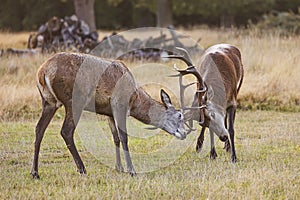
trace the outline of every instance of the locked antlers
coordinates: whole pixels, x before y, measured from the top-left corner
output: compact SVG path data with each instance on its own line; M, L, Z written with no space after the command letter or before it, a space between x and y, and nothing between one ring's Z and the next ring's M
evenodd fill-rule
M167 58L173 58L181 60L186 63L187 67L188 68L182 70L177 68L175 63L174 65L174 69L180 74L172 75L170 76L173 77L179 77L180 93L180 101L181 107L184 113L187 109L189 111L185 113L184 114L186 123L188 120L189 124L185 123L188 128L189 128L188 133L188 134L192 131L194 131L193 126L193 122L192 122L194 119L198 121L200 125L204 125L204 108L206 107L205 96L207 89L207 87L200 74L192 63L189 53L184 49L179 47L175 47L179 50L182 51L185 55L186 56L178 55L169 55L164 57ZM190 107L186 107L184 103L184 92L186 88L196 83L197 85L197 89L194 96L194 100L192 106ZM184 85L182 80L183 76L188 74L191 74L195 76L197 80L197 82L189 83L191 84Z

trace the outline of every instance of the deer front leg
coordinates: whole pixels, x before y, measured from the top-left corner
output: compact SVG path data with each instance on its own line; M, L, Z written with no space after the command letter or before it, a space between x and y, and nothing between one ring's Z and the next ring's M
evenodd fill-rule
M231 146L231 158L233 163L237 162L236 151L235 153L234 136L234 123L236 111L236 107L234 106L230 106L232 107L229 107L227 111L228 115L228 130L230 138L229 137L230 142L229 146Z
M128 144L128 139L127 132L126 132L119 128L119 134L122 145L123 150L124 152L124 156L127 168L128 173L132 176L135 176L136 174L135 170L132 163L131 158L129 151Z
M132 176L136 175L131 159L128 146L128 138L126 124L126 118L127 108L126 106L118 105L118 107L116 106L114 110L114 116L115 126L117 127L118 133L119 138L122 144L123 151L128 173Z
M204 139L205 128L206 129L205 127L202 127L201 132L197 140L196 148L196 152L199 153L201 150L203 145Z
M124 171L124 169L121 162L120 151L120 140L118 134L118 132L115 125L114 119L111 116L109 119L109 124L113 137L115 145L116 153L116 165L115 167L117 171L122 172Z

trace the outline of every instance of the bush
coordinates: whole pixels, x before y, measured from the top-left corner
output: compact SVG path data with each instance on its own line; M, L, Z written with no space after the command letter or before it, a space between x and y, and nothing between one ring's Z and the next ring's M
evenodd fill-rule
M262 20L257 23L257 28L262 29L277 29L281 32L285 34L291 33L296 34L300 34L300 7L299 10L296 14L290 11L291 12L278 12L274 11L268 15L264 15Z

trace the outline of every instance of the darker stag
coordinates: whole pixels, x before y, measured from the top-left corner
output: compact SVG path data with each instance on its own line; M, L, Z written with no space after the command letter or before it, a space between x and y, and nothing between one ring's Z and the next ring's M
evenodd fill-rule
M167 57L180 59L186 63L188 67L184 70L176 69L179 73L181 94L181 105L183 106L183 110L190 110L185 113L185 120L189 122L188 126L191 133L192 129L192 121L196 120L202 127L200 135L197 141L196 151L200 153L204 139L204 133L207 126L210 132L211 144L210 158L214 160L217 156L214 144L214 132L219 137L221 141L225 142L225 148L227 152L231 151L231 156L232 162L236 162L237 160L234 143L234 125L237 103L237 96L243 80L244 72L241 60L241 53L237 47L227 44L218 44L207 49L201 57L200 65L197 69L193 64L187 51L183 49L179 48L178 49L184 52L186 56L176 55L172 55ZM186 85L182 85L182 76L187 74L193 74L197 79L197 89L192 107L188 108L184 107L184 90L192 84ZM218 96L219 97L214 99L214 96Z
M126 125L126 117L129 115L146 124L150 124L162 129L180 139L184 139L187 135L184 126L183 113L175 109L167 93L161 90L161 99L163 103L158 102L149 96L142 88L138 87L132 75L126 66L122 63L118 61L112 61L85 54L67 53L59 53L47 60L38 70L37 75L38 88L42 99L42 113L35 130L36 135L34 157L31 173L34 178L38 178L38 160L41 142L43 138L45 130L53 117L57 109L63 105L65 108L65 119L61 130L61 134L68 148L74 159L80 174L86 174L86 170L76 148L73 137L76 126L83 110L109 116L109 123L116 149L116 170L123 171L120 155L120 144L121 142L128 171L131 175L136 175L130 156L128 146L128 139Z

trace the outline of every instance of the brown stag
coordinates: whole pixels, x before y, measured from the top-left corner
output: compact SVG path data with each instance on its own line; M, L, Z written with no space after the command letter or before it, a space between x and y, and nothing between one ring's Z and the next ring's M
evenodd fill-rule
M214 144L214 132L220 139L220 140L225 142L225 147L226 151L231 151L231 158L232 162L236 162L237 160L234 143L234 125L237 103L237 96L243 80L244 72L241 57L241 53L237 47L227 44L217 44L207 49L201 57L199 66L196 68L193 64L187 51L183 49L177 48L184 52L186 56L176 55L172 55L167 57L181 59L187 64L188 68L184 70L175 69L179 72L181 91L181 105L184 106L183 97L185 88L190 85L184 86L182 83L182 76L189 74L193 74L197 79L197 89L192 107L188 108L183 107L183 110L191 110L185 114L186 121L190 120L196 120L202 127L200 135L197 140L196 151L200 153L204 139L204 133L207 126L210 132L211 144L210 158L214 160L217 156ZM192 122L190 121L190 131L191 131Z
M126 66L121 61L112 61L86 54L68 53L58 53L42 64L37 73L38 89L42 99L42 113L35 130L36 136L33 164L31 174L35 178L39 178L38 169L38 160L41 142L43 138L45 130L59 107L65 106L65 117L63 125L61 129L61 134L68 148L74 159L80 174L86 174L86 170L77 150L74 141L73 134L83 110L89 111L104 115L109 116L109 123L113 137L116 149L116 170L123 171L120 155L120 143L121 141L128 172L132 175L136 175L130 156L128 146L128 139L126 125L126 117L129 115L146 124L154 125L155 127L160 128L180 139L184 139L187 136L184 127L183 112L175 109L167 93L161 90L161 103L150 97L142 88L138 87L132 75Z

